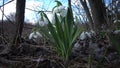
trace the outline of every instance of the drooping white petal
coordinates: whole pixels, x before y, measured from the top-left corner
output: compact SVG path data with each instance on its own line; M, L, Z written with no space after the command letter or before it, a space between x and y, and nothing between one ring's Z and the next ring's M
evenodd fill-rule
M42 37L42 35L38 32L36 32L36 34L38 37Z
M95 31L91 30L89 31L91 32L89 32L91 36L91 37L96 35Z
M44 21L39 21L39 25L43 27L45 25Z
M50 23L55 24L55 14L53 14L52 17L52 22ZM60 14L56 14L59 20L60 22L61 20Z
M35 35L35 32L33 32L29 35L29 39L34 39L42 37L42 35L38 32L37 31Z
M48 24L48 20L44 17L44 22L46 26Z
M32 38L34 34L33 32L29 35L29 39L33 39Z
M80 39L83 40L87 37L86 36L85 32L82 32L80 36Z
M114 20L114 23L120 22L120 20Z
M86 35L90 38L91 38L91 33L89 32L85 32Z
M59 14L63 17L65 17L67 15L67 11L65 7L66 6L59 6L55 8L53 12L53 14L56 14L54 13Z
M83 47L78 43L80 42L76 42L74 45L73 49L73 53L75 51L76 52L77 51L81 51L79 50Z
M60 10L64 10L65 8L65 6L59 6L58 9Z
M80 45L77 41L74 45L74 48L78 48Z
M51 23L54 24L55 24L55 17L53 13L52 15L51 18L52 16Z
M36 39L38 36L39 35L32 35L34 36L32 37Z
M89 31L93 34L95 34L95 31L91 30Z
M44 26L48 24L48 21L44 16L42 21L40 18L39 23L39 25L43 27Z
M56 7L53 12L53 14L58 13L59 13L59 11L58 7Z
M120 30L116 30L112 33L116 34L120 33Z
M67 10L62 10L60 13L61 16L64 17L67 15Z

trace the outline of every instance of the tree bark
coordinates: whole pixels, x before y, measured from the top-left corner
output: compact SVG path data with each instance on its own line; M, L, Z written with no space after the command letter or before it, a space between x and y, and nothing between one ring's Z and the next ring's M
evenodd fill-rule
M22 33L24 21L24 17L25 9L25 4L26 0L17 0L16 7L16 32L13 40L13 44L18 44L20 41Z
M86 2L86 0L82 1L84 0L80 0L81 3L86 13L87 17L89 21L89 23L88 23L91 30L94 30L94 25L90 12Z
M72 9L71 4L71 0L68 0L68 5L70 9Z
M105 17L106 12L103 1L101 0L88 0L91 10L92 16L93 21L95 25L94 26L96 32L98 32L105 28L107 26L106 23L106 17L105 19L106 15Z

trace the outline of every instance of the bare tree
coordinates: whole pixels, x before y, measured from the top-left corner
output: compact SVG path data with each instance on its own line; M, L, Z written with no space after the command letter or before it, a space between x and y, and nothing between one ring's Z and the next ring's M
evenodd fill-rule
M21 36L23 28L24 19L25 7L26 0L17 0L16 7L16 32L12 43L14 44L18 44L20 42L21 38Z

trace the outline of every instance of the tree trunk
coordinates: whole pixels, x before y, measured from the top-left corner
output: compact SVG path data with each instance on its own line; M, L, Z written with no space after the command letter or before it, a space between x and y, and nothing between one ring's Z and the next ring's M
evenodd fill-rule
M94 24L95 31L98 32L105 28L107 26L106 23L106 17L105 19L106 15L105 17L106 11L104 5L103 0L88 0L89 4L91 9L92 17Z
M94 30L94 25L90 12L86 2L86 0L82 1L84 0L80 0L81 3L86 13L87 17L89 21L89 23L88 24L91 30Z
M72 9L71 6L71 0L68 0L68 5L70 9Z
M23 28L24 20L25 6L25 4L26 0L17 0L16 7L16 32L13 40L13 44L18 44L20 42Z

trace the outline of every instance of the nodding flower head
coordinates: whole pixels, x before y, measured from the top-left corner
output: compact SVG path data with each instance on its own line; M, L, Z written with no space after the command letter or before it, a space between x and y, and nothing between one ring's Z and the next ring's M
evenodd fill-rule
M63 17L65 17L67 14L67 8L66 10L65 6L59 6L55 8L53 12L54 14L56 14L54 13L59 14Z
M80 36L80 39L83 40L87 37L86 36L85 32L82 32Z
M44 26L48 24L48 20L46 19L42 13L41 12L41 16L39 20L39 25L43 27Z
M120 20L114 20L114 23L116 23L120 22Z
M112 33L117 34L119 34L120 32L120 30L116 30Z
M33 31L31 34L30 32L29 39L36 39L42 37L42 35L37 31Z
M80 36L80 39L83 40L87 38L93 38L91 37L95 35L95 32L92 30L88 32L82 32Z
M55 24L55 15L53 13L51 23L54 24ZM57 14L57 16L59 20L60 22L61 20L60 14Z

